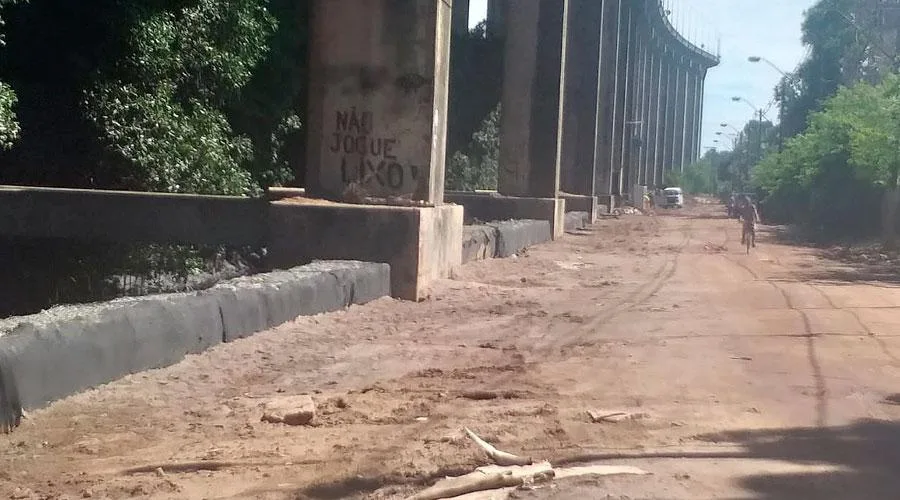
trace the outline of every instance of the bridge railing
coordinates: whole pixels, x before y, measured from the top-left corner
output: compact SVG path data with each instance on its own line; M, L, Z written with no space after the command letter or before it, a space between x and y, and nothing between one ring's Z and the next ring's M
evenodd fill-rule
M717 62L720 60L721 44L721 36L687 5L681 0L657 0L660 15L668 29L677 40L693 51L707 58Z

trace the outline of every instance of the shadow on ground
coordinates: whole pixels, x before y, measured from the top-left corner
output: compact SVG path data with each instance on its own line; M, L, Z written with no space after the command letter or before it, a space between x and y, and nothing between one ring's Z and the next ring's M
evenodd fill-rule
M553 460L558 466L627 459L715 460L757 460L807 466L811 471L799 473L790 472L753 474L736 478L735 486L748 491L750 495L740 497L747 500L797 500L804 499L827 500L886 500L900 497L900 423L874 420L862 420L848 426L827 428L792 428L768 430L739 430L696 436L696 440L726 445L734 445L739 449L731 451L686 453L682 452L593 454ZM900 394L886 398L885 404L900 404ZM815 471L813 466L819 466L821 471Z
M880 420L861 420L851 425L826 428L805 427L768 430L740 430L695 436L698 441L734 445L739 449L732 451L684 453L603 453L550 459L555 465L562 466L626 459L719 460L759 460L769 462L781 462L809 467L820 466L820 471L754 474L736 478L736 486L750 492L746 500L842 500L891 499L900 497L900 423ZM343 498L363 498L381 488L394 486L407 494L414 485L422 487L445 475L460 475L472 469L460 467L420 476L396 474L377 477L353 477L337 483L316 485L296 492L298 498L324 500ZM885 398L885 404L900 405L900 394Z
M740 486L756 493L759 499L770 500L805 499L834 500L865 499L884 499L900 497L900 423L874 420L863 420L849 426L829 428L798 428L775 430L734 431L704 437L708 440L736 443L744 447L748 458L784 461L797 464L833 466L838 469L820 472L751 475L738 480Z
M792 273L790 279L804 281L812 281L844 283L877 282L885 286L900 285L900 251L883 249L880 243L872 241L818 241L794 228L782 226L770 226L760 232L759 241L764 244L769 243L806 248L815 256L821 259L820 263Z

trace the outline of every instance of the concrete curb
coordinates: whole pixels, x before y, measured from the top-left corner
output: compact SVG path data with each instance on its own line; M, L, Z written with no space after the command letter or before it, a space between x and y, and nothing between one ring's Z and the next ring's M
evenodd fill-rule
M338 310L352 304L362 304L390 294L390 267L386 264L345 261L324 261L288 270L234 279L198 293L174 294L122 299L105 303L59 307L35 315L0 320L0 404L0 415L13 409L18 397L23 408L34 409L92 387L110 382L128 374L178 363L188 354L201 352L217 344L248 336L302 316Z
M505 258L519 253L525 248L534 245L551 241L553 230L549 221L537 220L513 220L477 225L465 226L463 237L463 262L493 258Z

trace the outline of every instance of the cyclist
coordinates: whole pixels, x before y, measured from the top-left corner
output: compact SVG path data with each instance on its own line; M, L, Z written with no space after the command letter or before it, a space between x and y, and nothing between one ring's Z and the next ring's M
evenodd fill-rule
M749 196L742 196L739 202L738 210L742 224L741 243L743 246L746 242L749 236L751 246L755 248L756 225L760 220L757 208Z

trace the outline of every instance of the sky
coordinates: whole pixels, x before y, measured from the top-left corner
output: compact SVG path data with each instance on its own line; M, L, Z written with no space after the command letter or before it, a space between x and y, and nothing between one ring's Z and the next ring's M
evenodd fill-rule
M716 132L734 133L733 129L720 127L722 122L741 130L745 123L753 118L754 112L746 102L733 102L731 97L741 97L759 108L765 108L773 100L774 88L782 76L776 69L762 62L752 63L746 59L750 56L765 57L781 70L790 73L805 56L806 51L801 41L801 26L804 11L815 4L817 0L664 0L672 11L678 29L689 39L704 43L708 47L720 46L722 63L709 71L706 79L702 147L731 148L731 137L717 136ZM487 0L470 0L470 25L473 26L485 18ZM775 121L778 115L777 107L773 106L766 116ZM720 144L713 143L718 139Z

